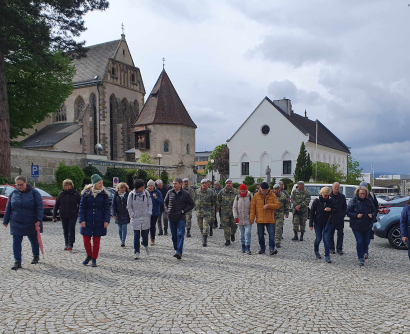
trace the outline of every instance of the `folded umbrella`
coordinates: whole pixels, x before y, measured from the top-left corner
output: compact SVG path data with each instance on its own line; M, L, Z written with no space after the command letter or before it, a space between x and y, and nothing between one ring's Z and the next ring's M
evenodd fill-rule
M40 226L37 226L35 227L37 232L37 237L40 249L43 255L44 255L44 252L42 240L40 232Z

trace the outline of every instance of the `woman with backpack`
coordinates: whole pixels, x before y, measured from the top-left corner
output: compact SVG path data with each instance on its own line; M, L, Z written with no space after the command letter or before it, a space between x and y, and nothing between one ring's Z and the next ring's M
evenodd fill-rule
M358 263L360 266L364 266L365 259L368 259L368 251L373 218L376 214L376 210L372 200L368 198L369 192L368 188L360 185L355 192L355 196L348 204L346 213L350 220L350 226L356 239L356 244L358 259Z
M135 260L139 259L140 251L140 240L142 236L142 243L145 249L147 256L149 252L148 249L148 237L149 231L151 224L152 206L152 202L151 197L149 193L144 187L144 181L140 179L136 179L133 184L134 188L132 192L129 194L127 202L127 207L131 220L131 224L134 231L134 254L136 255Z
M153 206L152 207L152 214L150 220L150 228L151 242L151 246L155 245L156 224L158 217L161 213L160 208L162 204L163 206L163 198L161 192L157 189L155 187L155 183L151 178L147 183L147 187L149 194L150 194Z
M248 190L246 184L241 184L239 188L239 194L235 196L235 199L233 205L233 214L235 221L239 228L240 238L242 246L242 252L251 255L250 245L251 243L251 232L253 221L250 220L250 212L252 196Z
M56 222L57 220L57 216L58 210L62 223L65 244L64 250L71 251L75 242L75 229L78 217L79 211L79 205L81 200L81 196L74 187L73 182L69 179L63 180L63 191L61 191L57 197L53 210L53 221Z
M125 242L127 234L127 227L130 221L129 213L127 209L127 204L129 192L129 188L127 184L122 182L117 185L117 191L113 199L111 209L111 214L115 220L115 222L118 226L118 230L119 236L121 243L121 247L125 247Z
M93 174L91 177L92 184L88 185L83 189L80 203L79 212L80 232L83 236L83 241L87 256L83 263L86 266L92 259L92 267L97 267L96 261L99 253L101 236L105 236L107 234L107 230L110 220L110 203L107 191L105 190L101 176L97 174ZM91 239L92 238L93 242L91 245Z
M329 187L320 188L319 197L314 200L311 207L309 226L310 230L315 230L316 238L314 244L314 250L317 260L322 258L319 252L319 246L323 237L323 241L325 249L325 258L327 263L332 263L330 256L330 236L333 226L330 218L333 205L333 199L330 198L331 190Z

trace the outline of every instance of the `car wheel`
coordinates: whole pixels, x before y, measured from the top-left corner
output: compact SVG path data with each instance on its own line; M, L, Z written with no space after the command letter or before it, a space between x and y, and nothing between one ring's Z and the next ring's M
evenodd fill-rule
M389 230L388 235L387 237L390 244L393 247L400 250L405 250L407 249L407 245L402 241L401 236L400 227L398 223L397 225L395 225Z

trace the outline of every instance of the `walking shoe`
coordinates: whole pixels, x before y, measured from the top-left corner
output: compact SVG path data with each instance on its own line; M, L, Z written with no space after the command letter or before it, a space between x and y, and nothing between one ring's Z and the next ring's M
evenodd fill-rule
M67 250L68 246L66 245L64 249L65 250Z
M167 230L167 228L164 228L164 235L168 235Z
M192 236L191 235L190 230L192 229L188 228L187 229L187 236L188 238Z
M147 255L149 255L149 251L148 246L143 247L145 248L146 254Z
M151 239L150 245L153 246L155 245L155 239Z
M278 253L277 249L273 249L275 250L270 250L270 255L276 255Z
M299 240L298 236L298 232L296 231L294 231L294 237L290 240L297 241Z
M121 243L121 247L125 247L125 243Z
M16 261L11 269L12 270L16 270L22 268L21 263L21 262Z
M315 251L315 255L317 259L322 259L322 258L319 252L317 251Z
M231 244L230 240L226 240L225 245L226 246L230 246Z
M181 259L182 255L178 253L175 253L174 257L176 257L179 261Z
M219 227L218 226L217 222L215 222L214 227L215 229Z
M252 254L250 249L250 245L247 245L246 248L246 254L251 255Z
M139 259L140 253L138 252L134 252L135 256L135 258L133 259L138 260Z
M210 229L209 236L213 236L213 230L211 226Z
M163 235L163 231L161 229L160 231L159 229L158 236L162 236Z
M234 242L235 240L235 235L231 235L231 241Z
M246 248L245 244L242 244L242 252L245 253L247 248Z
M343 255L345 253L341 250L337 250L337 252L339 255Z
M327 263L332 263L330 256L325 256L325 259Z
M92 263L91 267L97 267L96 260L97 259L92 259Z
M38 257L40 256L34 256L32 261L31 264L37 264L38 263L40 258Z
M336 253L334 249L331 249L330 252L332 254L336 254Z
M276 248L281 248L281 245L280 244L276 244Z
M366 252L364 255L364 259L368 259L369 257L369 256Z
M221 226L220 224L219 229L223 229L222 224Z
M265 254L265 250L260 249L258 253L259 254Z
M301 232L300 238L299 241L303 241L304 232Z
M364 259L363 258L359 258L358 265L360 266L364 266Z
M72 247L70 246L68 246L67 249L67 251L72 251Z
M207 237L205 234L203 237L203 247L207 247Z
M81 263L83 263L83 265L88 265L89 261L90 262L92 258L91 256L87 256L85 260Z

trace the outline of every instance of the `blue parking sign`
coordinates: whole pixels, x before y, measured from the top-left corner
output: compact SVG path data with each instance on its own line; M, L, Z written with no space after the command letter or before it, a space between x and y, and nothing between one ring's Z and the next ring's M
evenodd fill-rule
M31 177L36 178L40 177L39 176L39 165L31 165Z

